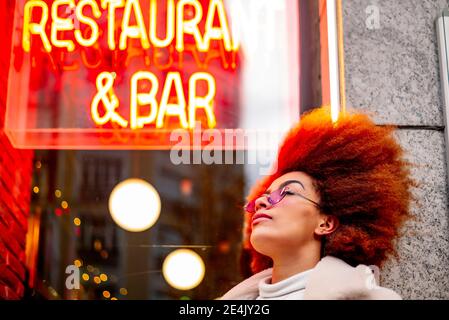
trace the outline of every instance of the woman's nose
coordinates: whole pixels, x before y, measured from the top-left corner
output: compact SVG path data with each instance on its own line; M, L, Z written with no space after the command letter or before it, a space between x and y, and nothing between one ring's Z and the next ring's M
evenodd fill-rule
M255 208L256 212L261 209L265 209L269 207L270 207L270 203L269 203L266 195L263 195L256 199L255 204Z

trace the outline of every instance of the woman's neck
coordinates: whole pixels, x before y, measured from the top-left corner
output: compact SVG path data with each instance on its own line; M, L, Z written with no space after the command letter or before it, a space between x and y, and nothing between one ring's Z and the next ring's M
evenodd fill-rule
M273 284L288 278L294 275L310 269L314 268L320 260L320 250L314 250L311 248L304 248L296 252L290 252L284 255L279 255L273 258L273 266L272 279L271 283Z

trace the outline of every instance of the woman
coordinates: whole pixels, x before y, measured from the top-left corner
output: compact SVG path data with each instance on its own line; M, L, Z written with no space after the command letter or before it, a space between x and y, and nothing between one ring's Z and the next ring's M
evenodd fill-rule
M394 291L378 286L370 265L381 266L388 256L397 256L393 243L403 222L409 217L410 188L414 185L409 176L409 164L402 159L402 150L392 136L393 128L376 126L367 116L359 114L344 114L333 124L329 108L320 108L304 116L296 127L291 130L279 150L276 171L257 183L248 197L246 226L248 238L245 245L251 253L251 268L254 275L228 291L221 299L401 299Z

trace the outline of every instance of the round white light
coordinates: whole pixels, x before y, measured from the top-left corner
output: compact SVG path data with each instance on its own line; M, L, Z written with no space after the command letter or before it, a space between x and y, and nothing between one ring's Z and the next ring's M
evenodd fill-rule
M161 203L159 195L155 188L144 180L138 179L128 179L115 186L109 197L109 211L115 223L127 231L138 232L146 230L152 226L157 220L160 214L161 207Z
M205 266L203 260L198 254L191 250L185 249L178 249L169 254L164 261L162 270L164 278L170 286L180 290L188 290L194 288L200 284L204 277L205 271Z

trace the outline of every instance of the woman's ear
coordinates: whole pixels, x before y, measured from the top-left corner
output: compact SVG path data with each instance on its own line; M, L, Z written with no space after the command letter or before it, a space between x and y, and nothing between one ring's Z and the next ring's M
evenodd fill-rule
M319 236L325 236L330 234L334 232L337 228L339 224L337 217L332 215L328 215L322 214L319 219L319 223L315 230L315 234Z

